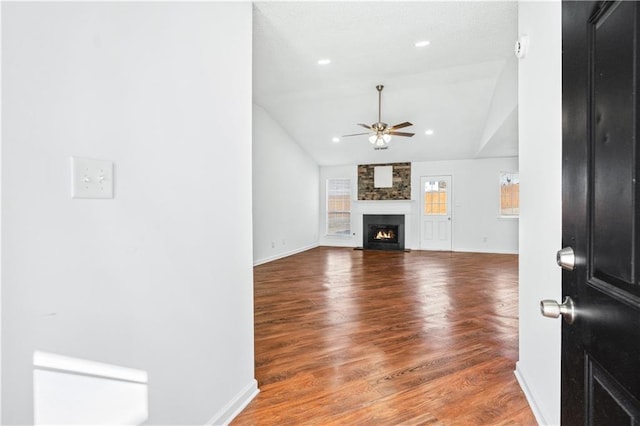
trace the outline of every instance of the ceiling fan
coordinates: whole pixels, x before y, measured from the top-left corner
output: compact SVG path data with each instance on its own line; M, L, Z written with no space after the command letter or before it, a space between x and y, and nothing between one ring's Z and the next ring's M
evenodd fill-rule
M379 108L378 121L369 126L370 125L359 123L357 124L369 130L369 132L344 135L342 136L345 137L365 135L369 135L369 140L374 146L376 150L388 149L387 143L391 140L391 135L395 136L412 137L415 133L401 132L396 130L413 125L409 122L400 123L393 126L389 126L385 123L381 121L381 93L384 87L383 85L377 85L376 88L378 92L378 106Z

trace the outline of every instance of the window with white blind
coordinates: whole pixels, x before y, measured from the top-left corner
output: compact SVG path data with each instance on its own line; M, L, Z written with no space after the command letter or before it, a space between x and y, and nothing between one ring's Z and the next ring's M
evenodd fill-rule
M326 222L326 229L327 235L332 235L349 236L351 233L350 224L351 226L351 183L350 179L340 178L332 178L327 180L326 203L326 209L327 213Z

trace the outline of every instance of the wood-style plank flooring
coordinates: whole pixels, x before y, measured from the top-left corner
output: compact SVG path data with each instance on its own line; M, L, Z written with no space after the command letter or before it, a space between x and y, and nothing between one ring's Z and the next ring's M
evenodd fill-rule
M255 267L255 340L256 374L261 392L234 421L233 425L295 425L306 424L407 425L424 424L447 425L535 425L536 421L514 376L515 363L518 357L518 313L517 256L510 255L415 251L411 252L363 251L346 248L321 247Z

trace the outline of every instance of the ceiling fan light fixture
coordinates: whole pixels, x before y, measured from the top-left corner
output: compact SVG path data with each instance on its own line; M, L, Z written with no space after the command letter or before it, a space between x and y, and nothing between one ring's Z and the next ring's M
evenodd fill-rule
M397 131L400 129L414 125L407 121L397 124L393 126L389 126L385 123L381 121L381 93L384 87L383 85L377 85L376 88L378 92L378 121L370 125L359 123L358 125L367 129L369 132L344 135L343 137L354 136L368 135L369 142L373 145L376 150L381 149L387 149L387 145L391 140L393 135L395 136L410 137L414 136L414 133Z
M376 146L383 146L387 144L391 139L391 135L385 134L376 133L369 136L369 139L368 137L370 143Z

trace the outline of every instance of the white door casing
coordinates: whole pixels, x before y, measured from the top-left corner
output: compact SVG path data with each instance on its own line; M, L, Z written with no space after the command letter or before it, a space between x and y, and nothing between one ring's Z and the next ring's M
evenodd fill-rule
M421 176L421 183L420 209L421 227L420 248L423 250L429 250L452 251L452 176L448 175L440 176Z

